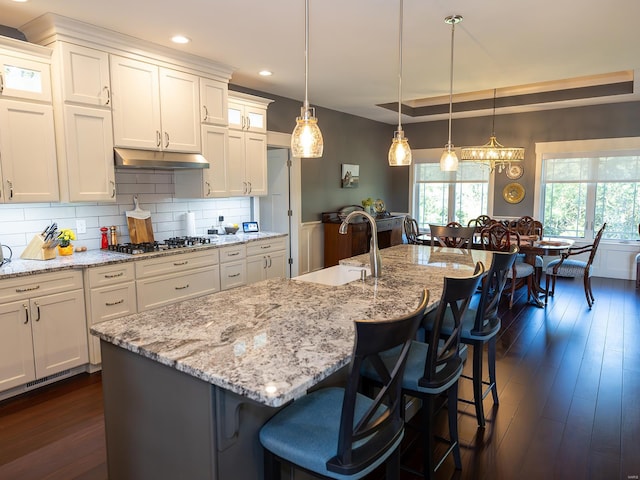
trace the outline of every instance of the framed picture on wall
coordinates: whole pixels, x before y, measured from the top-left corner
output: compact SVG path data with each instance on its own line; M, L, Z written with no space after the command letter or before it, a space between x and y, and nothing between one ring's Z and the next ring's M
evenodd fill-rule
M359 165L353 164L341 164L341 184L342 188L357 188L359 183Z

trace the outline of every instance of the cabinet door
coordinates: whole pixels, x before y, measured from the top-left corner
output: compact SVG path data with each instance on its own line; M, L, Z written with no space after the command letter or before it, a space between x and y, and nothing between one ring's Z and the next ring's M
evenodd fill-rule
M9 303L0 304L0 391L6 390L19 385L35 380L35 368L32 343L31 324L29 316L28 300Z
M244 105L229 99L228 102L228 125L230 129L245 130L244 109Z
M0 100L0 149L2 169L4 181L4 198L6 202L43 202L59 200L58 180L52 106L12 100Z
M69 185L69 201L73 202L94 201L106 201L115 202L115 178L113 156L113 144L111 126L111 113L106 110L68 105L64 105L64 109L67 174Z
M159 150L161 146L160 105L159 92L158 67L142 62L113 55L110 57L114 146Z
M248 195L267 195L267 154L266 135L253 133L245 133L245 163L246 180L248 183Z
M109 67L108 54L101 51L60 41L60 54L62 65L62 85L63 101L72 102L95 106L109 106L111 101L110 94Z
M245 133L235 130L230 129L228 133L228 156L227 169L228 191L229 196L245 196L248 191L245 174Z
M200 83L201 121L204 123L228 126L228 87L227 83L215 80L204 78L200 78Z
M267 267L265 271L266 275L266 278L286 278L286 251L276 251L278 252L273 252L267 255Z
M31 299L30 308L32 322L33 344L37 377L41 378L84 364L88 362L88 345L83 290L77 290Z
M193 75L165 68L160 68L160 103L162 134L162 149L169 151L193 152L200 153L201 149L200 136L199 107L199 78Z
M48 102L51 102L52 97L51 92L50 65L46 63L15 57L0 55L0 98L18 98Z
M246 127L245 128L247 131L261 133L267 133L266 116L266 110L263 108L255 107L250 105L246 105L244 111Z
M248 257L246 262L247 266L247 284L254 283L266 279L266 269L268 265L267 257L262 255L257 256L252 256Z

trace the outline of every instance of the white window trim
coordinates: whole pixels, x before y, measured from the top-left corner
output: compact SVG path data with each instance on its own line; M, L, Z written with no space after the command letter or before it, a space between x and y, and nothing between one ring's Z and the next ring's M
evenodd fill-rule
M431 148L429 149L420 149L412 150L412 161L413 163L409 168L409 198L408 200L409 210L413 215L414 197L414 168L413 164L419 163L437 163L433 160L439 161L443 151L443 148ZM493 216L494 182L495 170L489 175L488 190L487 214L491 217ZM460 152L456 150L456 154L460 157Z
M583 152L588 154L600 151L615 151L636 150L640 149L640 137L624 137L620 138L597 139L570 141L548 142L537 142L535 145L536 161L535 168L534 209L533 218L541 218L541 187L542 161L544 154L555 153L560 153L573 154Z

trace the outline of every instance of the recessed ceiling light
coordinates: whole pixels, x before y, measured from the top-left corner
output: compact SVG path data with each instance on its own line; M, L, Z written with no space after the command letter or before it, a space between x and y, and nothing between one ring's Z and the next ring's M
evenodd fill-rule
M181 35L176 35L171 38L172 42L179 44L186 44L190 42L191 41L188 37Z
M29 0L11 0L17 3L25 3Z
M267 70L261 70L259 73L260 76L271 76L273 73L271 71Z

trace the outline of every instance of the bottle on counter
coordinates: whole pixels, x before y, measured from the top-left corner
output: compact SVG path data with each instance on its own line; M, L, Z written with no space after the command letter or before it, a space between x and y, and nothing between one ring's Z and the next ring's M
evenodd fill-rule
M101 234L101 249L108 249L109 245L109 243L107 233L110 230L106 227L102 227L100 228Z
M110 244L112 245L116 245L118 244L117 233L117 226L111 226L110 228L109 226L110 234Z

